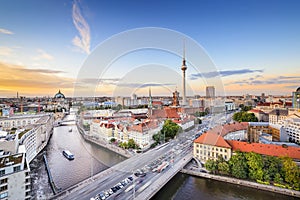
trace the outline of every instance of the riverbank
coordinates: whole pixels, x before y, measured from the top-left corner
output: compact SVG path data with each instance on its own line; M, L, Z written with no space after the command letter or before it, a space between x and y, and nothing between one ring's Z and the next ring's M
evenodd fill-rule
M85 140L93 143L107 149L120 155L126 158L129 158L133 156L126 150L115 145L107 143L106 141L102 141L98 139L88 135L84 130L84 129L77 124L77 127L79 132Z
M240 185L261 190L270 191L270 192L279 193L285 195L296 197L300 198L300 191L293 190L282 188L281 188L274 186L261 184L249 181L233 178L228 177L220 176L215 175L201 172L193 171L195 170L182 169L181 172L190 175L200 177L208 179L211 179L224 182L233 184Z

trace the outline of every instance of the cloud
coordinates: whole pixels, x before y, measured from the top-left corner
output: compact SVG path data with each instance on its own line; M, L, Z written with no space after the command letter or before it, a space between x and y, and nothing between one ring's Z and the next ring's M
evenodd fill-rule
M121 84L117 84L117 88L118 86L121 87L136 88L141 88L154 87L169 86L174 86L177 84L171 83L145 83L147 84L143 83L119 83Z
M71 78L60 76L57 75L63 72L59 71L46 69L30 69L22 66L0 62L0 70L1 74L0 79L0 89L7 92L0 94L2 96L7 94L14 93L18 91L24 94L33 95L31 96L40 95L51 95L56 93L59 88L65 91L72 91L74 84L74 80Z
M90 29L88 24L81 14L80 8L78 2L76 1L74 1L73 5L72 14L73 22L76 28L79 33L79 37L77 34L73 39L72 42L74 46L78 48L79 50L88 54L90 53Z
M14 51L13 48L3 46L1 47L0 48L0 56L11 56L12 55Z
M205 78L213 78L218 76L225 77L234 75L249 74L258 72L261 73L264 71L262 70L258 70L244 69L240 69L238 70L230 70L216 71L200 73L195 74L191 74L190 79L192 80L196 80L196 79L204 77Z
M248 79L244 80L240 80L228 83L228 84L225 85L232 85L237 84L242 86L243 85L276 85L281 84L279 85L294 84L299 84L300 82L300 76L278 76L266 79L258 79L260 78L264 78L261 76L252 77ZM287 87L286 85L285 87Z
M33 57L33 60L53 60L54 58L53 56L47 53L43 50L41 49L39 49L37 50L38 54L37 56Z
M0 27L0 33L5 34L11 35L14 34L13 32L6 29L1 29Z
M51 74L66 73L63 71L56 70L44 69L37 69L21 68L15 68L16 71L28 72L32 73L30 72L36 73L40 73Z

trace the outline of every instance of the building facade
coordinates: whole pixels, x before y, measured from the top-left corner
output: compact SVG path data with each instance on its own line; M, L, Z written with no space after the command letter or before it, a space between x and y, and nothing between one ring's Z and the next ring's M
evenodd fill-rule
M215 87L213 86L207 86L206 89L206 98L215 98Z
M0 157L0 199L6 200L11 199L22 199L27 200L31 199L31 184L29 172L30 172L29 167L29 165L25 157L25 154L19 153L21 154L15 154L2 157Z

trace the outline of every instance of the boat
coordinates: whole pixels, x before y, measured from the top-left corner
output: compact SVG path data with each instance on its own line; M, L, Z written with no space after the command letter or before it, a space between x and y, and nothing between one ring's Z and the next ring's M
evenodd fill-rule
M63 150L63 152L62 152L65 157L70 160L73 160L74 159L74 155L69 151L67 150Z

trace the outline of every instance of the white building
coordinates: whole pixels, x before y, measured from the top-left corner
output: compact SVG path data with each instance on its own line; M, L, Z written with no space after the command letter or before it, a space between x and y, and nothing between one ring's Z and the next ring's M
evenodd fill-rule
M29 165L25 157L25 154L22 153L0 157L0 199L7 200L9 199L14 200L19 200L23 199L27 200L31 199L31 184L29 172L30 172Z
M232 111L236 109L235 104L231 101L225 101L225 110L228 111Z

